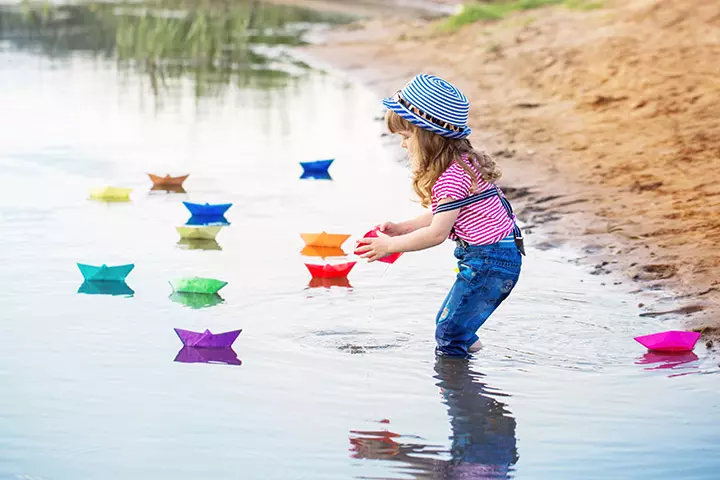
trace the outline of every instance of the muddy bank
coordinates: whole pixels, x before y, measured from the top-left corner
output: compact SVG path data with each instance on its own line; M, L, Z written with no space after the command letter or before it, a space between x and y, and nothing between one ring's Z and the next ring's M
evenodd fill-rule
M433 18L453 13L458 6L462 4L462 0L268 0L274 3L289 5L295 5L310 8L315 10L330 11L366 17L395 16L406 18L411 17L418 17Z
M472 99L472 141L497 155L505 175L501 183L513 186L528 232L540 227L555 239L543 249L569 242L582 250L598 275L620 272L632 291L659 291L659 301L639 305L639 314L676 320L681 319L691 327L715 334L720 324L720 182L716 182L720 165L720 61L720 4L712 0L659 2L635 0L587 12L556 8L524 12L500 21L475 23L451 34L438 30L436 20L382 16L330 34L326 44L309 47L309 53L360 78L381 94L392 94L417 72L429 72L451 79Z

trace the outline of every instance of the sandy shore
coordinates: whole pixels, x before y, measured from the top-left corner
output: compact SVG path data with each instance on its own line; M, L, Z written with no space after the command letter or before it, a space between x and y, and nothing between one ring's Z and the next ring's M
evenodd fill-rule
M464 1L460 0L268 0L273 3L288 5L295 5L316 10L330 11L375 18L383 16L397 16L403 18L413 18L422 17L431 18L452 13Z
M475 23L451 34L439 31L436 20L406 17L401 11L377 16L351 28L335 30L324 45L309 46L308 53L358 77L380 93L390 95L419 71L437 74L455 82L472 101L473 144L484 147L497 156L505 174L501 184L512 186L527 230L541 229L554 240L540 246L546 249L568 242L583 251L595 274L621 273L632 292L652 291L658 294L656 301L638 304L639 314L683 321L690 327L716 337L720 330L720 173L720 3L715 0L631 0L588 11L548 8L520 13L500 21Z

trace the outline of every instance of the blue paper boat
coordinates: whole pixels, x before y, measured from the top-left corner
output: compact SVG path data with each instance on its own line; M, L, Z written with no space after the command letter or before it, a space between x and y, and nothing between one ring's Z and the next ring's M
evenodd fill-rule
M82 284L78 290L78 293L93 295L132 296L135 292L123 281L99 281L87 280Z
M118 281L123 282L127 276L134 268L134 264L115 266L109 267L104 264L100 266L95 266L78 263L77 264L85 280L100 281Z
M326 180L332 180L332 179L331 175L327 172L303 172L303 173L300 177L300 179L305 179Z
M228 209L232 206L232 203L224 204L214 204L212 205L207 203L203 204L199 204L188 202L182 202L190 212L192 216L196 216L207 217L207 216L214 217L223 216Z
M304 172L309 173L327 173L329 167L333 163L334 159L329 159L325 160L321 160L308 162L300 162L300 164L303 168Z
M227 226L231 225L223 215L193 215L187 220L186 225L190 226L217 225Z

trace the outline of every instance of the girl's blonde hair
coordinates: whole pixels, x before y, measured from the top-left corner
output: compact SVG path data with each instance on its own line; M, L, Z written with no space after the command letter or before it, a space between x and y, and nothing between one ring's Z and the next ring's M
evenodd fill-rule
M418 148L413 159L413 188L424 207L430 206L432 199L432 188L437 180L453 162L465 156L468 160L456 162L471 176L471 193L477 188L478 180L477 176L468 163L473 165L483 180L489 183L494 183L501 177L501 173L497 167L496 163L487 153L474 150L469 140L465 139L449 139L415 126L391 110L387 110L385 117L386 126L392 134L404 134L408 136L415 136Z

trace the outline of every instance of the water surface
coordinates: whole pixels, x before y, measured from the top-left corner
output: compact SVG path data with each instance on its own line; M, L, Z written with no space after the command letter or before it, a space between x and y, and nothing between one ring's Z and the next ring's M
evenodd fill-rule
M716 359L700 344L692 356L648 357L632 336L674 326L638 316L636 300L606 277L589 275L569 249L533 249L543 239L532 235L522 280L516 291L480 332L486 348L470 362L434 360L433 317L454 277L451 245L404 256L394 266L357 264L346 285L312 282L302 262L300 233L324 230L361 235L376 222L419 214L395 140L383 138L377 97L346 78L314 70L294 59L286 50L317 22L338 21L312 12L234 1L232 12L163 10L113 6L3 11L0 21L0 209L2 312L0 327L0 478L47 480L162 478L342 479L597 478L717 479L720 413ZM226 227L211 244L180 242L174 227L189 221L183 202L233 202ZM183 350L172 328L221 331L243 328L233 352L207 356ZM76 263L137 264L123 288L102 291L83 285ZM228 281L219 298L185 299L172 295L168 279L194 274ZM107 184L134 188L130 202L108 204L87 200L89 188ZM153 191L145 172L189 174L184 193ZM299 161L333 157L330 180L301 180Z

